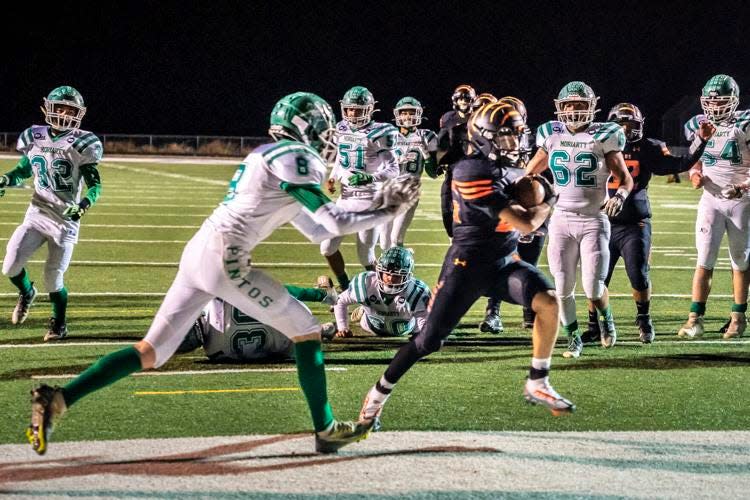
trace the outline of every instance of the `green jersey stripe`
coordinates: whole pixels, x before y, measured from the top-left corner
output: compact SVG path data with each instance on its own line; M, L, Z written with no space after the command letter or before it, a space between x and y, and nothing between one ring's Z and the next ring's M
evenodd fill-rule
M72 147L73 147L77 149L81 143L86 141L92 137L92 136L96 137L95 136L92 132L86 132L79 137L73 142Z
M73 145L73 148L80 153L83 153L84 150L90 146L100 141L96 136L92 134L91 136L84 141L79 141Z
M415 310L417 305L422 297L425 291L423 287L418 287L419 293L415 296L413 300L410 301L410 306L412 311L414 311Z

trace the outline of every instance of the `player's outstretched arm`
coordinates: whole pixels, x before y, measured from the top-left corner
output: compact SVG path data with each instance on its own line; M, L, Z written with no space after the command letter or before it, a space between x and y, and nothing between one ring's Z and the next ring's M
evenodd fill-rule
M375 206L369 210L361 212L348 212L337 207L322 191L318 185L311 185L296 186L283 183L282 188L304 206L307 210L302 212L292 221L293 225L309 239L314 242L319 242L337 236L354 233L380 225L394 217L399 212L407 209L418 199L419 189L419 183L418 179L406 177L384 183L376 196Z
M87 186L87 190L86 195L82 198L78 204L67 207L63 213L63 216L72 220L79 220L99 198L101 194L101 179L96 164L89 164L80 167L82 175Z
M537 151L535 155L530 160L526 167L526 175L532 175L539 174L545 170L548 166L548 157L547 153L544 149L540 147Z
M625 201L634 187L634 182L625 164L624 158L621 151L611 151L605 154L605 162L613 177L619 181L619 187L614 196L610 197L602 208L609 217L616 217L622 210Z
M33 176L33 171L28 157L22 156L15 167L4 175L0 177L0 197L4 196L5 192L5 187L19 185L23 180Z

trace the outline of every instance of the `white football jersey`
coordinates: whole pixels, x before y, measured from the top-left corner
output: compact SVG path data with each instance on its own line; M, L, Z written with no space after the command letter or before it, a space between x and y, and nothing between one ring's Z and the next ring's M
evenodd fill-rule
M228 192L224 200L207 219L217 230L230 235L232 242L242 246L243 250L251 250L279 227L295 218L304 207L281 188L282 184L319 186L325 179L326 167L320 156L313 148L298 142L286 140L259 146L244 159L236 171L230 183Z
M342 185L342 196L372 197L378 186L374 183L362 186L350 187L348 181L349 177L357 172L364 172L373 175L376 182L382 182L389 178L396 177L399 173L398 161L396 155L396 148L399 132L393 125L374 121L363 127L354 130L347 121L343 120L336 125L335 141L337 146L337 154L330 177L339 181Z
M431 296L430 288L421 280L414 278L403 291L395 295L384 294L379 290L375 271L368 271L356 275L351 281L348 289L340 294L335 309L338 330L344 330L348 328L348 319L347 306L351 304L362 304L365 309L364 317L370 330L378 335L387 336L402 336L411 334L415 330L421 330L427 315L427 309Z
M222 300L217 298L211 301L204 311L205 315L202 319L204 325L203 342L203 349L210 360L252 360L275 356L284 357L291 357L293 350L293 342L280 332L244 314L240 311Z
M719 196L722 188L731 184L739 184L747 181L750 175L750 110L736 111L734 121L716 124L716 132L708 141L701 159L703 165L702 174L712 182L704 182L704 190L715 196ZM702 121L708 121L704 115L697 115L684 124L685 137L696 145L701 139L696 135ZM745 192L743 198L750 198L750 194Z
M605 155L610 152L623 150L626 140L622 127L614 123L591 123L583 132L571 133L561 121L550 121L540 126L537 131L536 144L548 154L548 165L554 176L555 190L560 196L555 209L570 211L586 215L597 215L608 197L607 183L610 173L605 161Z
M73 221L65 219L62 214L66 208L79 202L85 184L80 167L87 165L96 165L101 161L103 153L102 144L96 135L88 131L77 129L68 131L54 137L49 134L49 127L34 125L23 132L19 137L17 143L17 150L29 159L32 168L34 180L34 191L26 217L32 221L36 220L43 224L47 221L45 232L54 234L60 242L77 241L80 221Z
M397 152L400 168L400 173L420 177L424 170L425 162L431 152L436 152L438 148L437 134L429 129L417 129L405 135L399 133L397 140Z

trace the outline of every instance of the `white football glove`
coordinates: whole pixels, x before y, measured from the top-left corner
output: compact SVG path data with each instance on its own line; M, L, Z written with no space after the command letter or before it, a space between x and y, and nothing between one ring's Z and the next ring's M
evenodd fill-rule
M383 209L395 211L405 211L418 201L420 190L420 182L419 178L409 175L402 175L392 179L389 179L382 184L376 192L373 200L372 209Z
M609 198L603 207L604 211L608 217L615 217L621 213L624 204L625 198L618 191L613 197Z
M724 187L721 191L721 196L726 199L736 199L742 197L743 191L740 186L732 184L729 185Z

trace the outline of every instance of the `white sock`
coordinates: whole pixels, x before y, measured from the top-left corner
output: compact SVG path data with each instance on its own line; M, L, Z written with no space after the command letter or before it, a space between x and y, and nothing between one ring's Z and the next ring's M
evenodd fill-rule
M546 369L549 370L551 365L551 357L546 358L532 358L531 366L535 369L540 370Z

